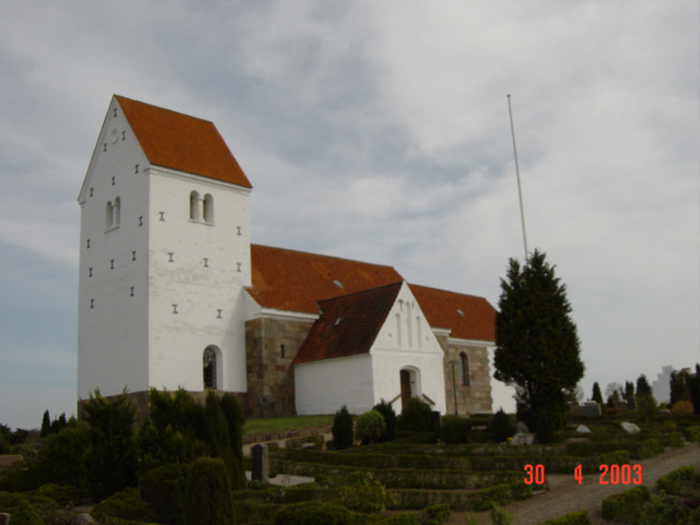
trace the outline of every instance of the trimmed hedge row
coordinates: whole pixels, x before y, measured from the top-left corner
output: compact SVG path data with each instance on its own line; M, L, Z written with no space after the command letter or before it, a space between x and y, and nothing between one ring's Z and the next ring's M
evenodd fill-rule
M327 502L340 498L339 492L335 489L315 487L293 487L285 488L277 486L273 486L260 490L252 490L236 491L232 492L232 498L235 502L246 501L263 504L289 504L307 501Z
M628 452L631 459L646 459L664 452L664 445L657 439L649 439L641 442L626 443L614 442L607 442L571 443L567 444L567 454L574 456L581 457L590 456L594 454L611 453L616 451L625 450ZM672 439L677 443L677 437Z
M294 450L282 449L274 453L273 458L302 462L309 462L319 464L342 466L352 466L358 468L383 469L391 468L416 469L459 469L468 470L470 466L469 459L464 457L448 457L429 455L403 455L326 453L308 450Z
M542 523L539 525L591 525L590 517L589 516L588 511L578 511L559 518L552 519Z
M656 491L663 491L668 494L675 495L681 495L681 488L685 485L695 484L700 486L700 475L696 474L695 467L690 465L681 467L658 479L656 483Z
M510 470L522 472L526 465L543 465L546 473L570 474L578 465L582 465L582 472L587 474L599 472L599 464L624 464L630 462L630 453L626 451L619 451L610 453L586 457L562 456L539 456L517 457L471 457L472 469L475 471Z
M611 495L603 500L601 510L601 516L606 519L626 522L629 523L638 523L645 504L651 500L651 493L646 485L641 485L617 494Z
M532 498L532 487L521 482L517 482L499 485L471 492L457 492L422 490L390 490L397 501L390 507L396 509L418 510L432 505L445 504L453 511L488 511L491 507L491 501L503 506L512 501Z
M480 472L457 470L442 470L434 469L430 470L408 469L361 469L388 488L403 488L453 490L458 489L475 489L522 480L524 475L520 472L508 471L496 472L486 471ZM301 462L273 459L277 470L286 474L305 476L314 476L322 475L330 477L341 476L347 476L360 469L355 467L327 465L305 462Z
M685 429L685 437L687 441L692 442L700 442L700 426L690 426Z

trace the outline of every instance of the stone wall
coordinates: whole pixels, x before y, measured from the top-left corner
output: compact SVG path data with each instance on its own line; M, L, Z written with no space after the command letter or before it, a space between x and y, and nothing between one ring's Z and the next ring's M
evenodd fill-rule
M457 414L464 415L492 412L492 403L489 359L487 347L460 343L450 342L447 336L436 336L445 353L444 362L447 415L455 415L455 393L454 386L456 386ZM461 360L459 354L463 352L467 355L469 367L469 385L464 385L462 379ZM448 363L452 360L456 361L453 379L453 367Z
M266 318L258 318L245 322L247 381L247 393L245 397L244 410L246 417L295 416L294 373L291 365L297 352L312 326L313 321L297 321Z

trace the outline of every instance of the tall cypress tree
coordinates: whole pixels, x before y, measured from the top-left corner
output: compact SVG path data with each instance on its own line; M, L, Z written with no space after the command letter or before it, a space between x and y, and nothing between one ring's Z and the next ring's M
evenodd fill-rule
M596 402L596 403L603 404L602 393L598 382L595 382L593 386L592 396L592 400Z
M548 417L554 418L555 429L563 423L566 408L564 390L574 388L584 374L584 365L580 358L580 344L576 327L570 316L572 309L566 296L566 288L555 275L554 268L547 263L544 254L536 250L528 259L526 265L522 268L516 260L510 259L506 279L501 280L502 291L496 321L495 379L516 384L518 415L529 425L534 426L542 411L548 412Z

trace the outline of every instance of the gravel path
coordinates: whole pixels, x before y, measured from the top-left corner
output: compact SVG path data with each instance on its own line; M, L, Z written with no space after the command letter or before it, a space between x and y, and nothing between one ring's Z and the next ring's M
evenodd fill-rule
M503 508L513 514L513 525L536 525L549 519L560 517L575 511L588 510L593 525L607 525L613 523L600 518L600 509L603 499L612 494L622 492L636 485L599 485L599 475L586 474L581 485L573 479L573 473L569 475L547 475L550 486L550 491L537 494L531 499L512 503ZM684 447L669 450L648 460L634 461L630 464L641 464L643 468L643 484L653 490L657 479L682 466L689 465L700 467L700 449L697 443L687 443ZM454 511L448 525L464 525L465 521L464 513ZM489 512L477 513L478 525L490 525Z

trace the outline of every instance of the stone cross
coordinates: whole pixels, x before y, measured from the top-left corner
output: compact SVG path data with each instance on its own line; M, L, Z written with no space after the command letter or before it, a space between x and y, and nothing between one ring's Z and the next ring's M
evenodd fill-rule
M269 482L269 470L268 447L264 444L257 444L251 448L252 456L252 480L256 480L265 483Z

